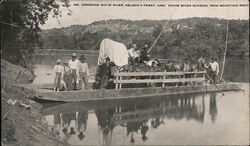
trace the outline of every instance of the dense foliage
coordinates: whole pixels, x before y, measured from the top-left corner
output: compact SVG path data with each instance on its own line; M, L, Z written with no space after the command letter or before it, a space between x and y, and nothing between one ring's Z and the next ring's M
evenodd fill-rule
M2 50L1 51L1 57L16 64L20 61L21 55L21 49L28 53L32 53L34 48L39 47L42 45L38 40L39 36L38 33L41 29L40 28L41 25L45 24L45 22L48 18L49 13L52 12L54 17L61 17L61 12L59 9L59 4L56 3L55 0L2 0L0 5L1 13L1 46ZM60 0L63 2L63 6L69 7L69 3L68 0Z
M57 29L44 30L41 34L41 42L43 42L43 48L50 49L99 49L99 44L102 39L107 37L123 43L129 48L132 43L136 43L141 48L146 42L150 47L165 25L168 20L144 20L140 21L118 20L108 20L106 21L100 21L87 25L78 25ZM166 58L196 58L204 54L208 56L217 56L218 58L222 58L224 52L226 36L226 28L227 20L212 18L187 18L189 19L171 20L170 21L165 31L158 41L155 47L150 54ZM249 25L247 20L230 20L229 23L228 56L233 57L249 57Z

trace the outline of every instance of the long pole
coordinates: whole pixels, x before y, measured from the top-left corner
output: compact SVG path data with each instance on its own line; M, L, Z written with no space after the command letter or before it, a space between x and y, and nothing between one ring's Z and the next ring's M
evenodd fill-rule
M227 25L226 38L225 48L223 60L222 69L220 77L220 80L222 80L222 75L223 77L225 63L226 57L227 48L228 34L228 30L229 26L228 28L229 24L229 20L228 18Z
M163 29L160 33L156 39L153 44L147 52L148 54L150 52L157 42L158 40L161 36L167 27L168 24L170 20L167 20L167 21ZM176 8L174 8L173 13L172 12L171 17L173 17L174 12Z
M164 27L156 39L153 44L147 52L148 53L149 53L157 42L158 40L165 30L166 29L169 22L169 21L168 19Z
M212 80L208 74L206 72L206 74L208 78L215 86L218 90L219 91L221 92L224 97L224 94L221 90L215 83L213 80L212 82Z

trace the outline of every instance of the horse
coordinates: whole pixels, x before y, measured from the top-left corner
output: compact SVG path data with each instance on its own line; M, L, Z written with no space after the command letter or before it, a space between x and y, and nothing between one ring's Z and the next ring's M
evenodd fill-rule
M184 61L186 62L182 62L181 67L182 65L181 70L181 71L186 72L194 72L198 71L198 65L199 64L190 62ZM188 73L183 76L186 78L192 78L196 77L196 74L194 73ZM193 85L196 83L194 82L186 82L183 84L188 85Z
M165 66L165 70L169 72L192 72L197 71L198 67L196 63L192 63L187 61L182 61L174 62L172 61L168 63ZM191 78L196 76L196 74L189 73L189 74L181 75L177 75L166 77L169 78ZM183 82L181 83L169 83L168 85L176 86L187 85L191 84L192 83Z

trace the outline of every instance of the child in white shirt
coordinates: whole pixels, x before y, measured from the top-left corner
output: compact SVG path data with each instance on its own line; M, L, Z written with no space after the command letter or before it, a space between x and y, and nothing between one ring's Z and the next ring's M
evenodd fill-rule
M63 76L63 66L61 65L62 61L59 59L58 58L56 62L58 63L54 66L54 91L59 91L61 85L61 81Z

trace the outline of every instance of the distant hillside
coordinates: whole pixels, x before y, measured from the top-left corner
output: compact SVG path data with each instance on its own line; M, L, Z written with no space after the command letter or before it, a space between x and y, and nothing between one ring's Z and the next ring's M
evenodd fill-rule
M40 34L40 40L43 45L43 48L48 49L68 49L73 50L77 49L84 50L95 50L99 49L100 41L105 38L109 38L124 43L128 48L133 43L137 44L139 48L146 42L150 47L168 20L147 20L135 21L115 19L115 20L100 21L87 25L76 25L64 28L56 29L57 28L42 31ZM220 59L224 52L226 32L226 20L211 18L187 18L189 19L170 20L166 30L157 43L156 47L153 50L153 55L157 55L166 58L181 58L190 57L190 55L195 58L205 53L208 56L217 55ZM229 27L228 56L235 57L249 57L249 25L247 20L230 20Z

